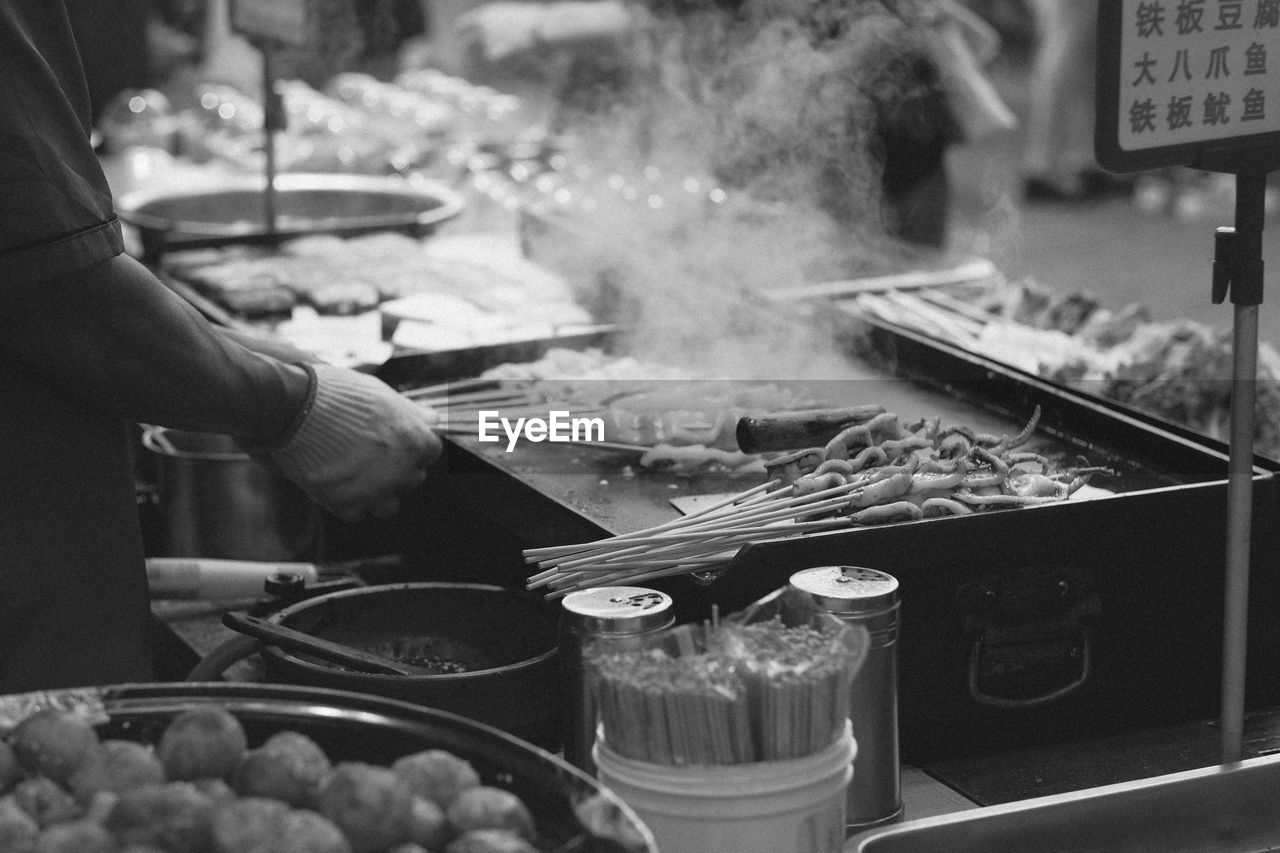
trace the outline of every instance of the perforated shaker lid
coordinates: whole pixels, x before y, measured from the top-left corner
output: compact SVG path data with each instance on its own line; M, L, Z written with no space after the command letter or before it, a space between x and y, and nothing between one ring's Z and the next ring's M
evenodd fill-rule
M810 596L815 606L834 613L849 614L874 612L892 606L898 599L898 580L891 575L874 569L852 566L827 566L806 569L791 575L790 585L795 589Z
M669 595L653 589L630 586L612 586L579 590L565 596L562 600L563 614L570 625L590 633L638 633L667 625L672 619L673 600Z

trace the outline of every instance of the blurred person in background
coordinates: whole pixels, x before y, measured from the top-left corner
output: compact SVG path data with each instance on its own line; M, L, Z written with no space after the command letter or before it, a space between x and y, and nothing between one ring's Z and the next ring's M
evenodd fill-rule
M390 516L423 483L441 448L430 411L411 403L372 376L320 363L272 342L213 327L123 250L120 221L90 141L90 95L64 0L10 0L0 5L0 276L0 600L0 693L153 679L150 607L131 456L130 429L137 422L231 435L344 521Z
M1097 61L1097 23L1099 0L1025 0L1034 27L1035 43L1029 82L1025 143L1021 163L1023 196L1027 201L1078 201L1129 190L1129 181L1106 173L1097 165L1094 155L1095 97L1095 72Z
M644 99L660 88L696 104L702 98L709 106L704 117L724 129L725 143L714 152L716 177L732 188L751 183L779 163L808 157L819 174L813 184L821 207L846 227L864 225L871 207L889 236L928 250L946 246L951 192L946 163L947 149L1014 128L1017 122L981 70L1000 50L996 31L956 0L856 0L844 4L820 0L727 0L706 4L672 0L651 0L644 4L615 0L559 0L550 3L501 0L480 5L457 18L457 34L469 55L490 66L540 59L557 89L561 124L626 108L656 109ZM802 113L791 123L788 110Z
M399 53L422 41L428 25L425 11L430 7L417 0L307 0L308 20L307 44L299 47L279 46L274 55L273 72L278 79L299 79L319 89L333 76L344 71L361 71L386 80L400 67ZM231 27L231 0L166 0L198 8L198 23L187 13L188 28L198 35L201 45L197 77L204 82L226 83L245 93L260 96L262 81L262 58L257 48Z

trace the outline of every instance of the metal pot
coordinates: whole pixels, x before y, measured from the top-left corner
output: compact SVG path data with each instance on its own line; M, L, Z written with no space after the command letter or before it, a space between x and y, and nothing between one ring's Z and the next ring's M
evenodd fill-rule
M559 712L558 612L524 591L483 584L421 582L373 586L318 596L284 608L269 617L272 622L329 640L407 662L443 670L441 674L399 675L359 672L266 644L261 648L268 680L348 690L391 697L463 715L551 749L557 745Z
M155 256L171 250L243 243L275 244L281 240L313 234L355 235L389 230L424 236L461 213L466 203L461 195L444 185L385 176L345 174L288 173L277 175L273 183L276 220L271 228L265 218L266 178L260 175L223 179L213 188L142 190L126 194L117 201L116 208L123 220L138 229L145 256Z
M164 556L277 561L311 560L318 557L323 529L323 511L295 485L251 459L229 436L167 429L151 426L143 429L142 444L157 455L157 478Z

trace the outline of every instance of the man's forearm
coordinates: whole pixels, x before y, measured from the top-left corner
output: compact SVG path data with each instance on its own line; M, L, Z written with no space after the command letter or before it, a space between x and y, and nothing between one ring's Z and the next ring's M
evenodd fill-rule
M302 350L286 342L263 333L259 333L220 326L215 326L216 331L236 343L260 355L265 355L290 364L317 363L323 360L313 353Z
M215 328L132 258L122 255L107 262L41 283L7 288L0 282L0 363L12 359L98 406L128 419L186 429L226 433L269 443L290 427L308 393L309 379L304 369L252 351Z

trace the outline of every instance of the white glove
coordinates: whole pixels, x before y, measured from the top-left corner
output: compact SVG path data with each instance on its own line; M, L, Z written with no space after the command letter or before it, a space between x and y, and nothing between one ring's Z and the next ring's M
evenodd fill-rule
M280 446L264 450L282 474L301 487L311 498L345 521L358 521L367 514L383 519L399 511L401 500L424 483L427 466L441 454L441 441L432 429L436 414L428 407L410 401L379 380L364 373L324 364L308 365L315 373L314 393L305 408L296 431Z

